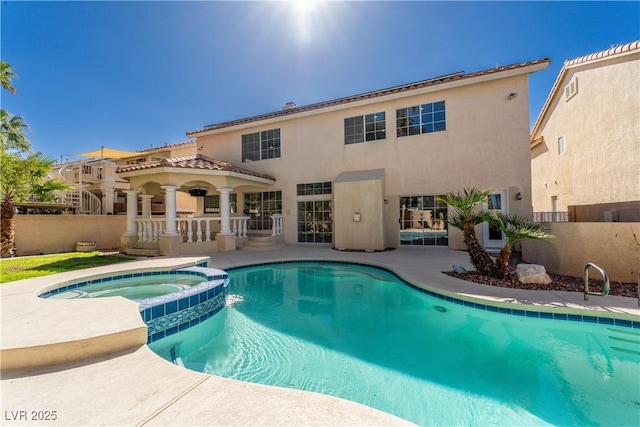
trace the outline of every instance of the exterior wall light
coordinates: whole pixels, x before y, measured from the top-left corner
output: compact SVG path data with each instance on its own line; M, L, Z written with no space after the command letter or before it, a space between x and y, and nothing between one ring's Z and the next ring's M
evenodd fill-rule
M523 196L521 192L517 192L516 195L516 199L518 200L522 200L523 198Z
M512 92L514 93L510 93L507 98L509 100L511 100L517 97L518 95L518 93Z

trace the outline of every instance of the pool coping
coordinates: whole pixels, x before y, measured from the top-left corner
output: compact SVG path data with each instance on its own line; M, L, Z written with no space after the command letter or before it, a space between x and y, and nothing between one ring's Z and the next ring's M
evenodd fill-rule
M7 411L33 407L57 409L65 415L51 424L65 425L100 424L112 425L125 424L177 425L184 424L234 424L255 425L266 424L295 425L301 422L311 425L399 425L406 421L365 406L335 398L302 391L237 382L181 369L151 352L146 345L146 327L139 314L137 303L120 298L96 299L79 309L67 310L68 306L44 307L36 292L51 284L52 278L58 283L73 281L74 271L0 287L2 302L2 408ZM440 294L489 305L508 308L530 305L540 312L602 313L603 317L638 320L640 315L633 298L613 297L591 297L591 301L580 302L578 296L548 291L516 291L467 282L439 273L454 263L468 267L467 253L448 250L417 252L397 250L397 254L379 253L344 253L325 248L292 245L275 252L211 254L211 267L223 269L272 262L313 260L361 263L387 269L412 285L438 282L438 287L421 285ZM5 368L5 351L20 343L29 344L41 353L50 353L56 345L69 346L79 353L72 360L39 358L26 369L12 370ZM140 266L161 269L170 264L177 268L208 257L185 257L181 258L159 258L91 269L97 275ZM77 394L93 396L101 405L93 407L93 420L76 408L76 403L63 397ZM111 414L103 405L124 398L139 403L129 414ZM110 347L110 351L94 355L79 343L89 338L104 340L93 344ZM35 323L42 329L51 328L55 333L29 335ZM61 387L60 399L44 392L52 387ZM216 392L214 384L224 383L229 390ZM66 311L62 324L53 311ZM118 375L113 375L114 369L130 366L131 372L126 369ZM144 375L149 375L149 384L137 384ZM192 400L188 396L206 396L205 400ZM84 319L82 328L77 328L78 317Z

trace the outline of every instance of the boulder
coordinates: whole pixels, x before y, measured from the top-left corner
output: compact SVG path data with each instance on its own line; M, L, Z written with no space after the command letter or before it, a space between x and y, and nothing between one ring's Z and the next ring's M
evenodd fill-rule
M467 272L467 271L464 267L457 265L453 265L452 268L455 273L462 274Z
M552 281L548 274L547 274L544 266L535 264L518 264L516 268L516 273L520 282L523 283L550 284Z

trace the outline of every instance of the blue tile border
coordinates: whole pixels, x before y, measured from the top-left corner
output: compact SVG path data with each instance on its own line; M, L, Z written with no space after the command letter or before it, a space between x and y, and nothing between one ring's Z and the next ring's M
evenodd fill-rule
M553 320L568 321L603 324L628 327L636 329L640 329L640 321L635 321L592 315L573 314L544 311L528 310L521 305L515 308L500 307L488 304L484 304L461 299L441 294L428 289L421 288L413 284L398 276L394 271L380 266L354 262L323 260L294 260L290 261L282 261L268 262L227 268L226 271L231 272L245 268L291 264L295 264L314 263L320 265L342 265L347 266L351 265L367 267L382 270L394 275L399 281L417 291L428 295L438 299L473 308L503 314Z
M133 273L116 274L101 278L76 282L51 290L39 295L40 298L47 298L60 293L90 285L124 279L129 279L139 277L143 277L165 275L190 275L203 277L204 281L209 281L219 279L227 279L229 275L223 270L206 267L206 261L195 266L175 270L157 271L144 271Z

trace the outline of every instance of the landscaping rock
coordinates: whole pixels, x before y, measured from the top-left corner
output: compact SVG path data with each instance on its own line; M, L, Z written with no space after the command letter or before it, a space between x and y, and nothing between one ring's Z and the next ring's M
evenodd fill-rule
M542 284L546 285L552 283L552 281L548 274L547 274L544 266L535 264L518 264L516 267L516 272L518 279L521 283L529 283Z
M462 274L467 272L467 271L464 267L457 265L453 265L452 268L455 273Z

